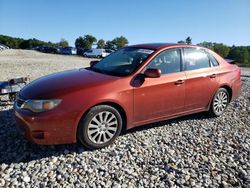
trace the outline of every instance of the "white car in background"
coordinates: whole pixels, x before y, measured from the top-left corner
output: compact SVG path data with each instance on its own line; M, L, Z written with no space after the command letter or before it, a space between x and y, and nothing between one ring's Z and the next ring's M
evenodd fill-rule
M5 49L9 49L9 47L3 44L0 44L0 51L4 50Z
M112 53L112 50L103 49L99 49L93 48L88 50L84 53L85 58L86 57L92 57L99 58L103 58L107 56L111 53Z

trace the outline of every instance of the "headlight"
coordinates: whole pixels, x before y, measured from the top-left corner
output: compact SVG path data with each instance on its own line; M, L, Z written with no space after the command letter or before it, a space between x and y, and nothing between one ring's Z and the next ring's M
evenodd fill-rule
M61 100L59 99L52 99L50 100L28 100L24 102L21 106L21 108L26 109L28 109L32 111L33 112L42 112L54 109L55 108L60 104Z

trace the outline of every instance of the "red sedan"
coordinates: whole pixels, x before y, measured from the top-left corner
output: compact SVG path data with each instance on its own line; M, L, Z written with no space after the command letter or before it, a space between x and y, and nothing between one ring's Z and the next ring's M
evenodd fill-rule
M92 62L90 67L53 74L33 81L20 92L14 106L17 123L25 130L26 136L32 142L38 144L57 144L74 143L78 140L87 147L94 149L104 147L112 143L121 131L145 124L194 113L206 111L213 116L218 116L223 113L231 100L238 96L241 88L240 75L240 69L235 65L229 64L219 55L208 49L201 47L183 44L144 44L125 47L115 52L98 62Z

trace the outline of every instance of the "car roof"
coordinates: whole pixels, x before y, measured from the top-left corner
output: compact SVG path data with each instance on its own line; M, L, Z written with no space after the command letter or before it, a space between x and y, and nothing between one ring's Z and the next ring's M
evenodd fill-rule
M156 50L167 47L174 46L182 47L182 46L184 47L189 46L198 47L194 45L183 44L171 43L146 43L144 44L139 44L128 46L131 47L146 48Z

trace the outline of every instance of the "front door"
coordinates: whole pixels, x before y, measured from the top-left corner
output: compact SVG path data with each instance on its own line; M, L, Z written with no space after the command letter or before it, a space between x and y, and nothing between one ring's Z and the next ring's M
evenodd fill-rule
M134 123L141 123L149 121L154 120L180 113L184 109L185 89L185 81L186 77L184 72L181 72L181 53L180 49L176 48L174 49L169 49L164 51L159 54L147 65L145 69L150 68L157 68L161 70L161 77L157 78L145 78L143 83L138 87L134 87Z

